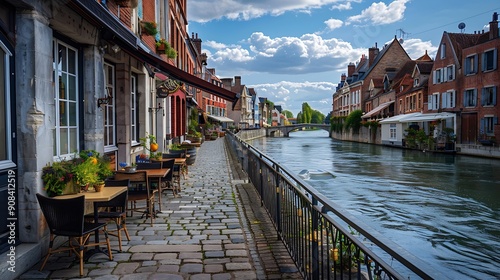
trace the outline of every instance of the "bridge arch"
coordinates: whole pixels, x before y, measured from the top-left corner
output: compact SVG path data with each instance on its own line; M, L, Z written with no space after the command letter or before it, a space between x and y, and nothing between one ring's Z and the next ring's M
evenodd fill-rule
M324 130L328 132L330 137L331 134L330 125L326 124L295 124L293 125L266 127L266 137L274 137L277 135L275 134L280 134L284 137L289 137L290 132L304 128L316 128Z

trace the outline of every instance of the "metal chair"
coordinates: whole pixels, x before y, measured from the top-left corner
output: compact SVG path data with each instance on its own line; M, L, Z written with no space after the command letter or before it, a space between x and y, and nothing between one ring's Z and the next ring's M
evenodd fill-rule
M125 231L124 232L128 241L132 240L131 239L126 226L126 216L128 195L128 191L119 195L113 199L109 201L103 202L95 202L94 207L98 209L97 214L97 220L106 220L113 221L116 225L116 230L108 230L108 234L114 236L118 238L119 247L119 251L122 251L122 240L121 231ZM105 180L105 186L107 187L126 186L128 189L130 186L130 179L123 180ZM84 216L88 219L90 218L95 219L94 214L88 214Z
M138 210L142 210L142 217L146 216L151 218L151 225L153 224L153 220L155 215L154 206L154 194L150 188L148 180L147 173L145 170L138 170L133 173L128 173L120 171L116 171L114 178L114 180L130 180L131 187L128 192L128 196L127 200L129 203L128 211L131 211L131 215L133 215L133 211L138 212ZM146 207L138 207L137 204L138 201L146 201Z
M73 251L79 259L80 272L80 276L83 276L84 249L91 246L107 245L109 256L109 260L112 260L112 254L106 226L106 223L88 223L84 221L85 201L85 196L78 196L74 198L63 199L49 198L37 193L36 196L41 209L49 227L50 237L49 250L39 270L42 271L45 266L48 259L52 254L67 251ZM88 243L89 237L94 233L100 230L103 230L105 237L105 242L100 242ZM68 246L53 249L54 241L57 236L61 236L68 237Z

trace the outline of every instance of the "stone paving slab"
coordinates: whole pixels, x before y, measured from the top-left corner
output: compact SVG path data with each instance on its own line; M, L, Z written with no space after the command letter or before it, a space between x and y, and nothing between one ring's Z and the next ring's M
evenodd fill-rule
M260 207L259 198L232 154L226 148L224 138L213 141L206 141L197 151L196 162L189 167L189 177L182 180L180 197L172 197L171 193L163 194L162 201L162 209L152 225L137 213L127 219L127 227L131 238L130 242L123 237L123 252L113 251L113 262L102 254L95 255L85 264L83 277L79 278L79 265L75 259L64 254L56 255L50 258L44 270L39 272L40 263L22 275L19 279L62 279L121 280L188 279L192 280L257 279L303 279L282 243L276 240L276 232L265 210ZM110 237L113 250L117 248L117 237Z

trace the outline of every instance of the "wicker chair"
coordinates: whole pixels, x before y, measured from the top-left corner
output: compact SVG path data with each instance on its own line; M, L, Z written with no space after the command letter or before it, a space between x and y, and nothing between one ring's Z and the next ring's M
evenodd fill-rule
M50 240L48 253L39 269L42 271L51 255L55 253L67 251L73 251L79 259L80 265L80 276L83 276L84 249L92 246L107 245L109 260L113 259L107 230L106 223L88 223L84 221L85 201L85 197L81 196L67 199L59 199L46 197L40 194L36 194L38 202L48 224L50 233ZM94 233L100 230L103 230L105 235L105 242L89 243L89 237ZM54 241L57 236L61 236L68 237L68 246L60 247L53 250Z
M122 238L121 233L123 230L125 234L128 241L132 240L131 239L126 226L126 216L128 195L128 191L119 195L113 199L109 201L101 202L95 202L93 206L98 208L97 216L98 220L106 220L113 221L116 225L116 230L108 230L108 234L114 236L118 238L119 247L119 251L122 252ZM105 180L105 186L107 187L126 186L127 188L130 187L130 179L123 180ZM85 215L85 219L95 219L94 214L89 214Z

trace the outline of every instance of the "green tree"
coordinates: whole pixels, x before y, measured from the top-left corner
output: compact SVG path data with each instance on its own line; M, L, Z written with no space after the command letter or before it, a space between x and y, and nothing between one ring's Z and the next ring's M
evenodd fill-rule
M302 112L299 112L297 115L297 124L303 123L302 122Z
M288 119L293 118L293 113L291 111L287 110L283 110L282 113L283 114L288 118Z
M304 102L302 105L302 122L300 123L311 123L312 115L312 110L310 106L309 106L307 102Z
M311 123L320 124L322 124L325 118L324 114L317 110L312 110L312 112Z
M354 110L348 115L345 121L344 127L346 128L344 129L352 129L353 133L358 133L361 126L362 115L362 111L360 110Z

